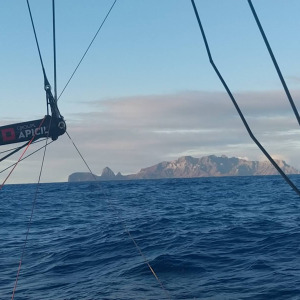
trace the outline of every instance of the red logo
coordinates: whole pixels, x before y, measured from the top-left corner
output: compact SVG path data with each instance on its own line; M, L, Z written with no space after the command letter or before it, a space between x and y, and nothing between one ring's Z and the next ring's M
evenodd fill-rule
M16 136L15 138L15 132L13 128L5 128L7 129L3 129L1 130L2 136L2 138L4 142L7 141L11 141L15 140Z

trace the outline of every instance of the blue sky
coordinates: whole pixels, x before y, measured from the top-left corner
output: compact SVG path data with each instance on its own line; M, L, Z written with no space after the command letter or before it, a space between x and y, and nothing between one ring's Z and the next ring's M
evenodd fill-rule
M87 56L59 102L61 112L66 118L69 131L98 175L106 165L116 172L130 173L163 160L171 160L183 155L193 155L197 157L208 154L248 157L250 159L264 159L247 135L219 81L209 63L190 0L118 0L112 12ZM300 168L298 127L246 0L195 0L215 62L244 111L247 119L266 148L276 157L284 158L289 163ZM1 67L0 72L2 108L0 112L1 124L41 118L45 113L45 99L42 74L25 0L1 1L0 7ZM58 91L62 89L113 2L112 0L56 0ZM300 107L300 42L299 38L300 20L298 16L300 2L296 0L258 0L253 3L296 104ZM44 172L43 181L64 181L71 172L86 171L67 139L63 137L57 143L50 145L47 157L48 164L56 167ZM53 83L51 1L31 0L30 2L45 65L49 80ZM36 174L32 171L32 165L38 169L40 157L36 156L16 169L12 182L35 182Z

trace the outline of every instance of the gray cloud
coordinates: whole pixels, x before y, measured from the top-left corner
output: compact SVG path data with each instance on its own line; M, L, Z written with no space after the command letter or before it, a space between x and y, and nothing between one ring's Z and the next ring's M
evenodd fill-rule
M203 92L191 91L168 95L159 95L139 96L88 102L86 111L90 110L90 113L66 115L68 122L68 131L95 173L99 174L105 166L109 166L116 172L120 171L124 174L136 172L141 168L166 160L171 160L183 155L192 155L198 157L210 154L246 157L250 159L261 159L261 154L248 135L231 102L227 95L221 92ZM299 128L285 96L281 91L270 92L251 92L239 93L235 95L237 100L254 132L262 143L271 154L280 155L296 167L300 168L300 160L297 155L300 141ZM78 171L87 171L67 137L63 136L49 147L43 181L65 181L70 173ZM32 174L33 167L38 169L39 159L35 158L31 164L26 163L19 169L21 174L18 178L26 178L24 174ZM300 91L294 91L295 99L299 99Z

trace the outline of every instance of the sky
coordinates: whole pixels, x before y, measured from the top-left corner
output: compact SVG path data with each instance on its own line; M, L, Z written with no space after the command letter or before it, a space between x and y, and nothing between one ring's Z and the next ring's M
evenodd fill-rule
M213 154L239 157L251 160L267 160L249 137L230 100L209 62L190 0L118 0L106 22L72 80L58 102L59 108L67 123L68 132L95 174L99 175L107 165L116 173L129 174L162 161L171 161L185 155L200 157ZM300 129L283 89L246 0L195 0L215 63L229 86L255 135L268 152L275 158L280 158L300 170ZM43 88L43 77L25 0L0 0L0 77L1 95L0 125L9 124L42 118L46 114L45 95ZM111 6L114 0L58 0L56 4L56 34L58 95L62 90ZM300 42L299 38L300 20L300 0L254 0L252 1L296 105L300 110ZM71 173L88 171L68 138L66 134L48 146L41 182L57 182L66 181ZM31 0L30 4L48 78L53 85L52 0ZM7 183L33 183L38 179L42 155L42 150L17 166ZM15 162L20 157L20 153L1 163L1 170ZM1 182L7 175L9 170L0 174ZM39 147L40 143L29 148L29 153Z

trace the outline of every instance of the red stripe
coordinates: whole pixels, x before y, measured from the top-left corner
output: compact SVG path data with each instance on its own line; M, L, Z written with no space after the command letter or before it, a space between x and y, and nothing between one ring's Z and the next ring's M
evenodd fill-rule
M1 185L0 187L0 191L1 190L12 173L24 155L32 142L34 139L36 135L36 131L37 132L36 130L34 135L24 150L17 162L12 169ZM39 129L40 129L45 119L45 117L44 117L41 123L38 128Z

